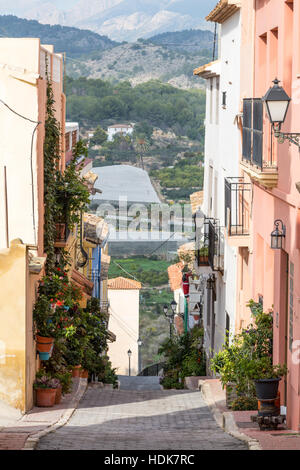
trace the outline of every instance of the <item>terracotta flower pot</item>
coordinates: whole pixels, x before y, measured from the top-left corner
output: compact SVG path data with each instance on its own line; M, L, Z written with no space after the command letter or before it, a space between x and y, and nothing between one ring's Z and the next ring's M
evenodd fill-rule
M61 386L56 389L55 404L60 404L62 397L62 388Z
M37 388L36 391L36 403L38 407L53 407L55 403L56 393L57 393L57 389L47 389Z
M54 342L54 338L43 337L38 335L37 335L36 339L36 343L37 351L43 353L47 353L51 354L53 349Z
M81 365L77 365L79 366L74 366L72 370L72 377L77 378L75 377L80 378L81 372Z
M88 379L89 375L89 372L88 371L83 369L81 372L81 378Z

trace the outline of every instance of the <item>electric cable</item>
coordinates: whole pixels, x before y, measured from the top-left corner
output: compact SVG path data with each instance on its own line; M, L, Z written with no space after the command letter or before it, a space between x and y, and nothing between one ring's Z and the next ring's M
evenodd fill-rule
M40 121L35 121L19 113L8 105L8 104L1 99L0 98L0 103L1 103L10 111L19 117L31 123L36 124L32 134L31 141L30 165L31 178L32 196L32 216L33 222L34 242L36 246L37 244L36 221L35 218L35 206L34 195L35 187L34 189L33 155L34 139L38 126L43 123Z

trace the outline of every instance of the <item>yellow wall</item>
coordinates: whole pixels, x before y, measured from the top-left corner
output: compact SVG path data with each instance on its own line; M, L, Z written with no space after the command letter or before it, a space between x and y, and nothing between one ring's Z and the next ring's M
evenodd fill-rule
M26 408L26 355L25 351L26 343L26 265L27 261L26 246L20 244L12 245L10 249L0 251L0 345L1 356L0 363L0 399L12 406L19 409L24 412Z

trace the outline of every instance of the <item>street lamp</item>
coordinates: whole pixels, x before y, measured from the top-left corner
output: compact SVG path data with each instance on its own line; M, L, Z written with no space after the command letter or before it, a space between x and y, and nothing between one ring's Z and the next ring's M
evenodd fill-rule
M141 348L142 344L143 344L141 339L139 338L137 342L138 346L138 363L139 361L138 368L138 373L140 373L142 369L141 358Z
M273 128L275 137L277 138L280 143L284 143L286 139L287 140L292 143L298 146L300 152L300 133L285 133L281 132L281 126L285 121L290 103L291 99L284 89L283 87L279 86L280 81L276 78L273 82L274 86L270 88L262 99L266 106L268 117Z
M275 228L275 229L271 234L271 248L274 249L282 249L283 247L283 240L285 239L286 235L286 228L282 221L279 219L274 222ZM281 230L279 230L279 225L281 225Z
M171 304L171 311L169 311L169 307L168 305L164 305L163 309L166 317L169 320L170 324L170 339L172 336L172 325L174 321L174 318L177 307L177 303L174 299Z
M129 349L127 353L128 354L129 362L129 376L131 376L131 361L132 351Z
M171 303L171 308L174 315L175 315L177 308L177 303L174 299Z

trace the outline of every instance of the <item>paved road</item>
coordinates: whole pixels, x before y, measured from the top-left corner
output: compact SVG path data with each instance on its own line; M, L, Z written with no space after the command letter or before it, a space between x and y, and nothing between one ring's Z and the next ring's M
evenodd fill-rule
M199 392L183 391L141 390L107 390L92 386L87 391L75 413L67 425L41 439L38 446L38 450L165 450L241 450L246 449L244 444L222 431L217 425Z

